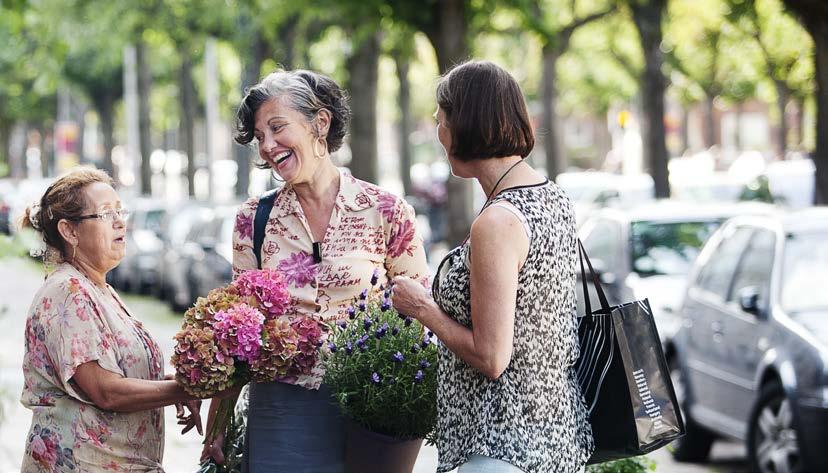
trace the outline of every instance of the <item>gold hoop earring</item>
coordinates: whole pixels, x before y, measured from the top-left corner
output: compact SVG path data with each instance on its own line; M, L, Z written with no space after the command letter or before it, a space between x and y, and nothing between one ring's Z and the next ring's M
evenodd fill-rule
M315 159L320 159L324 158L324 157L327 152L327 143L324 137L319 137L314 141L313 146L313 151ZM322 144L323 150L321 153L317 152L317 144L321 142Z

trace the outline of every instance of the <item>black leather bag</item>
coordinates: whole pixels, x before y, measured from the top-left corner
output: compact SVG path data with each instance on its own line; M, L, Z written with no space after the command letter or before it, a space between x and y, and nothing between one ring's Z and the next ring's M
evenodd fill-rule
M581 278L586 313L580 316L578 329L580 354L576 367L578 380L588 408L596 449L587 464L594 464L649 453L668 444L685 433L685 428L649 303L646 299L613 306L609 305L600 282L582 245L579 240ZM600 309L592 310L588 289L588 280L592 283L600 303ZM584 261L589 269L589 276L585 272Z

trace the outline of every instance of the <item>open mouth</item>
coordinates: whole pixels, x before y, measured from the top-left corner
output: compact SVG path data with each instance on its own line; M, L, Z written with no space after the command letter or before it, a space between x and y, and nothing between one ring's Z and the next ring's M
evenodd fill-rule
M118 243L123 243L125 242L125 238L123 236L115 239L114 241Z
M276 165L279 166L286 161L292 156L293 156L293 152L289 150L278 154L275 158Z

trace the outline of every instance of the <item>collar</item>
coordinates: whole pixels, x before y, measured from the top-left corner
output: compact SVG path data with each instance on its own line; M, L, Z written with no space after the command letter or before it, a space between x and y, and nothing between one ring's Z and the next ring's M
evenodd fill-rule
M340 184L335 204L336 208L340 211L356 212L370 208L376 205L379 194L379 188L359 180L341 168L337 168L340 175ZM302 213L300 205L293 186L287 184L279 191L274 204L275 216L282 217L293 214L298 215Z

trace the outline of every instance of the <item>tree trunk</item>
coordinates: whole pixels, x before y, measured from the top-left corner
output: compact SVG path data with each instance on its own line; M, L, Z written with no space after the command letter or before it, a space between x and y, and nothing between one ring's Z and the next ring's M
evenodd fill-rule
M377 166L377 98L378 64L380 49L379 34L371 34L363 39L352 56L345 62L349 73L349 89L351 93L351 104L352 112L350 145L352 156L350 168L353 176L368 182L378 183Z
M743 142L741 134L741 125L744 107L744 102L741 101L735 104L735 111L736 119L734 134L734 144L737 151L738 152L742 151L743 146Z
M279 36L283 50L281 59L279 62L284 68L290 70L295 67L295 56L296 42L299 31L298 27L300 18L300 14L294 14L282 24ZM257 37L258 41L263 41L261 33Z
M704 144L705 148L709 149L717 143L714 110L714 97L710 94L706 94L703 103L704 131Z
M185 45L179 51L181 62L179 74L179 87L181 114L179 129L184 153L187 157L187 169L188 195L191 197L195 196L195 184L194 179L196 171L194 135L195 122L197 112L195 84L192 76L193 62L192 54L189 47Z
M434 28L430 28L426 33L435 49L440 73L445 74L452 66L468 59L469 49L467 40L468 24L465 8L466 4L464 0L445 0L436 4L435 16L437 20ZM458 178L452 175L446 183L447 197L447 243L453 246L459 244L469 233L472 220L473 208L473 190L471 181Z
M689 105L682 106L682 114L681 137L681 154L683 155L687 153L689 148L689 129L690 109Z
M633 17L640 38L645 60L645 69L641 79L642 101L645 144L644 148L645 158L655 184L656 198L668 198L670 194L668 172L668 156L665 139L664 112L664 95L667 81L662 73L663 53L661 49L662 37L662 20L666 5L666 0L649 0L641 3L632 3Z
M556 65L561 53L555 48L548 44L543 47L543 66L541 82L542 100L542 127L544 135L544 148L546 159L546 171L550 180L554 180L565 167L563 146L559 139L559 126L557 110Z
M142 195L151 195L151 179L152 175L150 165L150 156L152 151L149 103L151 87L149 65L146 56L146 46L143 41L139 39L136 43L136 66L138 73L137 90L139 105L139 135L141 162L141 183L140 190Z
M810 19L806 19L806 24L815 42L815 58L816 86L815 97L817 109L816 140L816 149L813 156L816 168L816 182L815 203L821 205L828 204L828 15L821 16L813 15Z
M101 130L103 137L103 151L102 168L114 178L117 183L117 178L112 159L112 150L114 147L114 98L109 94L104 94L96 103L96 111L99 115Z
M410 195L412 192L411 175L410 171L412 164L412 156L409 138L412 129L411 122L412 124L410 97L410 82L408 77L409 69L409 59L400 52L396 50L394 57L399 85L399 92L398 99L400 111L400 119L398 125L398 130L400 165L401 178L405 195Z
M0 121L0 169L6 166L6 173L0 173L0 177L3 177L9 173L10 173L11 169L10 165L11 163L9 155L9 146L11 130L11 123L4 121Z
M796 147L800 150L804 149L804 136L805 114L805 97L801 95L797 94L795 101L797 105L796 127L797 129L795 143Z
M779 116L779 123L777 139L777 148L778 158L784 160L786 155L787 145L788 128L786 112L787 107L791 94L790 90L784 82L776 80L774 83L777 94L777 105Z

